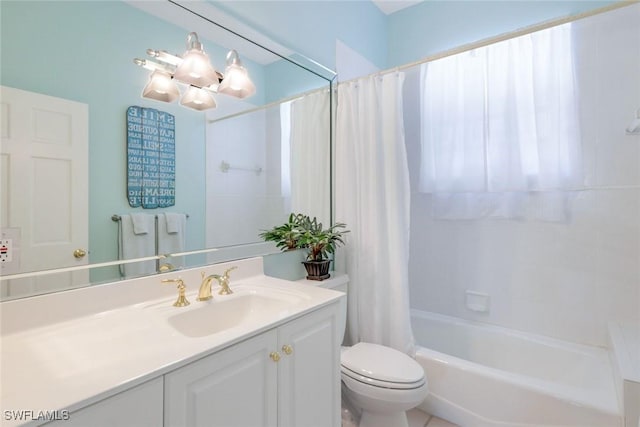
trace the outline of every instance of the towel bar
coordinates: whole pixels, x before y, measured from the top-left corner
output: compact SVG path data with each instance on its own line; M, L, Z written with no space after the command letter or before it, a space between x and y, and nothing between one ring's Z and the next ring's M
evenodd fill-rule
M155 242L155 251L156 255L164 255L159 253L158 227L158 218L160 214L156 214L152 216L154 216L155 228L154 232ZM120 228L122 225L118 222L120 222L122 218L121 215L113 214L111 217L112 221L119 223L118 226L119 232L120 234ZM161 268L164 264L161 266L159 259L156 259L156 272L162 272ZM120 264L120 270L121 276L125 277L124 276L123 266ZM119 239L118 243L119 247L119 252L121 251L121 243ZM189 215L185 213L185 216L188 220Z
M117 222L121 220L121 216L117 214L115 214L111 216L112 221ZM186 214L186 218L189 218L189 214ZM157 219L157 214L155 216Z

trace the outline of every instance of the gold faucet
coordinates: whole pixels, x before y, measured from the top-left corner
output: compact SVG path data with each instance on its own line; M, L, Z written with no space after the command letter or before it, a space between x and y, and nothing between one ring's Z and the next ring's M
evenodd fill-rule
M213 279L212 275L205 278L205 273L201 272L202 281L199 290L197 300L200 301L205 301L209 300L213 298L211 292L211 282Z
M176 279L163 279L161 283L178 283L177 287L179 294L178 298L172 306L179 307L184 307L189 305L191 303L186 299L185 292L186 286L181 278Z
M218 280L218 282L221 288L218 294L221 295L228 295L234 293L229 287L229 273L237 268L235 266L226 270L222 276L217 274L212 274L206 277L204 272L201 273L202 281L201 283L197 300L200 301L204 301L208 300L212 298L211 290L212 284L212 280L214 279Z

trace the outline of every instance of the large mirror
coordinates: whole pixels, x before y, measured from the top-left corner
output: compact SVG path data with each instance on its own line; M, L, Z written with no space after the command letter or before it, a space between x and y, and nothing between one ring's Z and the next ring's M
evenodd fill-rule
M205 1L94 1L90 2L2 1L1 8L2 161L0 179L2 194L0 215L2 263L0 297L5 300L158 272L158 267L181 268L214 261L252 256L273 251L273 247L260 242L259 232L283 221L290 211L303 211L330 222L330 157L331 83L336 74L270 41ZM135 58L148 59L147 49L164 50L181 56L186 50L187 35L195 31L216 70L223 74L228 51L235 48L257 89L253 96L243 99L216 93L217 109L199 111L181 106L179 101L168 103L140 97L151 72L133 63ZM131 207L128 197L127 111L130 107L165 112L175 119L175 205L162 208ZM140 212L158 217L168 214L186 214L183 243L173 250L128 257L122 253L122 217ZM150 265L128 274L118 260L122 258L143 259L134 265ZM189 252L193 255L157 259L166 252Z

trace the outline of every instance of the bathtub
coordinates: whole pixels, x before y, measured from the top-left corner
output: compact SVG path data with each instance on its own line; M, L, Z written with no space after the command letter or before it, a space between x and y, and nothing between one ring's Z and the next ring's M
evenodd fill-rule
M614 382L612 368L607 349L578 345L499 327L417 310L411 310L411 321L417 345L416 359L424 368L429 384L429 395L419 408L430 414L446 419L463 427L521 427L563 426L586 427L623 427L623 420Z

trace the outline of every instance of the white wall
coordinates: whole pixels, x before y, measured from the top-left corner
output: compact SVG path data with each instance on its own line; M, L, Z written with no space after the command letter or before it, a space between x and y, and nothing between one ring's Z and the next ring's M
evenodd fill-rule
M624 132L640 105L640 5L634 5L576 22L576 55L581 101L582 131L587 190L581 192L573 203L572 220L567 224L507 220L437 221L430 218L430 201L428 196L417 192L420 144L418 129L417 70L409 70L405 92L406 137L412 182L411 243L410 275L412 308L432 311L469 319L483 321L581 343L606 346L606 322L611 320L635 324L640 324L640 136L629 136ZM465 290L484 292L491 296L490 313L476 313L465 308Z
M263 241L258 235L260 230L269 229L275 224L283 222L288 214L280 190L280 128L279 105L211 123L207 127L206 168L207 172L206 193L206 247L221 247ZM231 167L226 173L220 169L221 161L227 162ZM261 172L252 171L253 168L262 168Z

